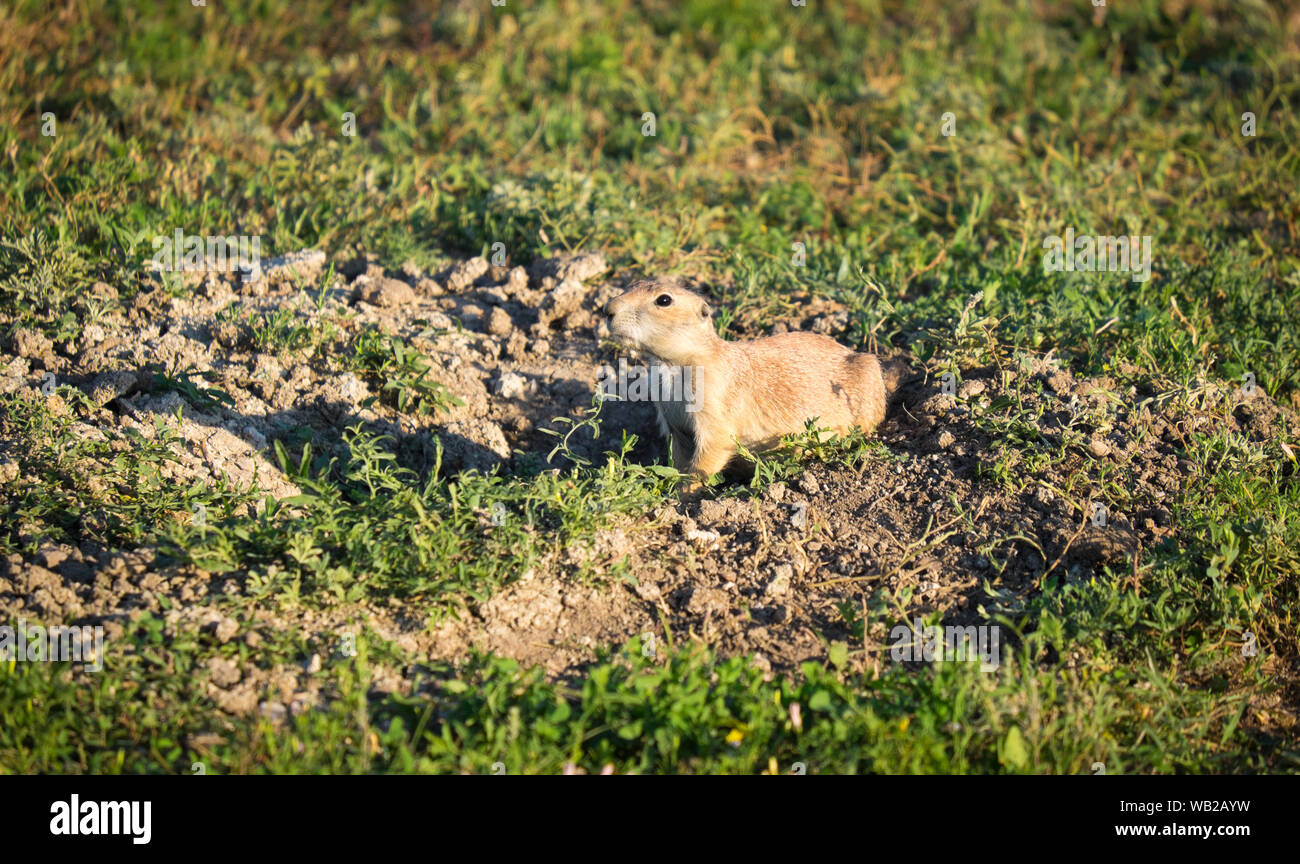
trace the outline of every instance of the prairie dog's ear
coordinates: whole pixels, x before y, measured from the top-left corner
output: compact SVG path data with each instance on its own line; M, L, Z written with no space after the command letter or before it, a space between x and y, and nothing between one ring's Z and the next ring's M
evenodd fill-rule
M701 301L700 310L700 315L702 319L708 320L711 316L711 307L707 301Z

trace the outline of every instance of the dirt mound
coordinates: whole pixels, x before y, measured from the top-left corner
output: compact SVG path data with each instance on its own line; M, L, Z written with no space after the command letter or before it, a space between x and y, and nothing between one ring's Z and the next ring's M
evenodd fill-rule
M891 623L938 616L946 626L987 623L991 615L1016 613L1047 580L1085 580L1105 565L1120 572L1133 569L1134 590L1142 590L1134 563L1141 552L1177 533L1172 512L1188 473L1176 453L1187 434L1216 420L1206 413L1167 418L1146 405L1132 411L1138 393L1115 394L1113 381L1076 379L1070 372L1038 361L1019 371L970 369L954 396L925 381L911 385L878 433L884 449L869 452L854 469L813 462L793 483L775 483L757 495L733 486L721 496L660 508L650 523L596 538L596 554L608 560L627 557L636 585L619 587L623 598L535 576L477 610L478 619L449 625L431 644L436 653L452 652L475 643L558 672L591 657L583 647L614 635L663 634L703 641L725 655L753 651L761 665L788 670L804 660L825 658L829 641L845 641L856 665L879 669ZM1019 416L1037 416L1034 426L1021 430L1033 443L991 434L980 416L999 416L1014 395ZM1259 395L1239 405L1232 423L1246 434L1266 434L1273 405ZM1059 449L1064 457L1026 471L1035 453ZM1122 499L1110 482L1087 482L1086 477L1124 477Z
M1103 566L1134 571L1137 554L1177 532L1173 514L1187 474L1178 454L1191 433L1219 423L1255 439L1268 435L1277 409L1263 394L1239 395L1230 416L1174 406L1154 384L1078 378L1051 360L1024 356L1017 366L968 369L948 386L915 369L877 437L847 463L809 460L803 473L755 492L739 484L617 524L542 561L508 588L434 630L387 607L305 613L298 622L266 618L264 626L335 632L359 613L376 631L429 660L456 659L476 645L565 676L595 658L595 650L641 634L646 643L699 639L725 654L753 652L766 668L785 671L843 641L859 667L879 668L889 622L930 616L965 626L1020 607L1049 580L1085 579ZM558 417L580 418L589 411L602 365L618 362L598 309L621 289L600 255L579 255L507 270L475 257L430 275L410 266L392 273L366 260L347 262L331 277L319 252L273 261L248 278L205 275L185 298L159 288L88 328L78 343L56 344L34 332L18 329L0 356L0 392L50 393L52 381L79 389L88 400L56 409L74 413L78 435L131 430L143 440L165 441L177 457L164 468L177 485L228 479L283 498L299 491L272 457L272 441L309 441L318 452L340 447L342 430L356 424L392 436L404 462L427 471L441 439L445 469L504 470L542 463L556 440L542 432ZM45 545L33 556L11 555L0 573L0 615L112 623L137 610L158 611L174 623L202 617L216 634L231 629L206 605L213 595L240 591L239 582L180 567L156 567L151 549L123 553L87 541L78 547ZM639 434L636 460L663 458L650 404L606 402L602 435L572 442L577 453L593 459L616 447L624 428ZM226 710L251 712L268 675L303 675L303 670L243 671L214 669ZM833 303L812 300L766 326L844 334L849 316ZM570 578L580 564L599 573L622 562L632 579L591 583ZM316 698L304 678L280 686L306 705ZM366 332L395 337L359 351L357 335ZM407 373L407 402L382 382ZM0 449L10 453L29 444L8 439ZM413 361L402 346L411 345L426 361Z

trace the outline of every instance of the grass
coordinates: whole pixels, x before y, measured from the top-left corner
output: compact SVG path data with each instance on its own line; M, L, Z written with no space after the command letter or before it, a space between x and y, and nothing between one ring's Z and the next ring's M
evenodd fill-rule
M759 326L804 290L846 303L860 344L893 343L951 371L1054 349L1078 374L1119 376L1134 366L1191 401L1204 379L1234 385L1248 371L1274 400L1294 403L1300 390L1300 279L1294 186L1300 170L1296 16L1282 7L1211 2L1109 4L1100 22L1091 3L966 3L550 2L529 5L265 2L248 11L183 4L91 3L67 14L24 0L0 10L0 339L25 326L65 343L147 290L152 236L173 232L262 235L264 255L311 247L431 268L503 242L512 265L574 249L601 249L620 271L683 271L705 280L727 311L722 327ZM576 682L556 683L490 655L438 669L363 630L356 656L339 656L314 633L273 633L250 649L255 610L391 602L436 621L490 595L543 555L588 537L617 513L646 514L670 495L671 477L621 456L556 474L535 466L506 477L403 470L387 442L352 432L338 455L296 444L278 451L303 495L277 503L239 488L182 488L168 479L169 433L90 440L73 428L78 396L65 386L54 400L4 395L0 411L20 477L0 487L3 552L30 555L43 539L161 549L170 561L238 576L249 591L210 602L240 622L239 639L219 644L195 626L144 613L111 642L108 669L85 684L60 664L9 663L0 693L0 771L285 771L559 771L565 764L639 772L964 772L1124 772L1293 771L1300 767L1296 730L1261 715L1295 703L1300 504L1292 458L1221 432L1188 440L1190 490L1177 505L1180 542L1144 552L1139 593L1127 574L1106 571L1084 584L1053 584L1002 624L1018 637L996 676L953 664L852 676L828 659L791 678L766 681L743 658L715 659L689 644L615 646ZM323 652L326 704L277 727L263 720L214 720L206 664L236 650L267 670ZM401 414L436 414L448 399L415 349L380 334L360 334L348 362L385 385L385 405ZM1079 233L1154 236L1154 276L1043 272L1041 240L1069 227ZM997 405L978 420L1001 443L1000 482L1014 484L1062 454L1017 406ZM231 309L260 349L309 355L339 336L315 318ZM204 405L222 397L183 370L159 370L155 384ZM409 698L371 692L379 668L410 669L423 683ZM861 440L812 454L833 462L885 457ZM760 484L795 470L781 455L756 472ZM1244 111L1257 115L1257 135L1240 135ZM1238 651L1247 630L1259 641L1255 658ZM41 135L44 113L55 115L57 134Z
M388 403L399 412L411 411L417 415L449 410L464 403L442 384L428 377L434 371L430 361L413 348L390 336L373 330L360 333L354 343L349 365L355 370L384 382L382 387Z

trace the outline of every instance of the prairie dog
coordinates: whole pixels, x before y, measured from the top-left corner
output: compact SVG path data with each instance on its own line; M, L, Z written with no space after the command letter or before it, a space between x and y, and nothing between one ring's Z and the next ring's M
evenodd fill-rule
M772 449L783 435L802 432L807 421L817 417L817 425L843 435L855 427L869 433L884 419L887 401L885 382L876 356L850 350L824 335L796 331L746 341L726 342L715 333L707 300L672 281L651 279L634 284L605 307L611 333L628 347L650 356L651 371L674 381L685 380L688 386L675 388L670 399L652 392L663 434L671 438L675 467L703 479L723 469L737 453L736 440L754 453Z

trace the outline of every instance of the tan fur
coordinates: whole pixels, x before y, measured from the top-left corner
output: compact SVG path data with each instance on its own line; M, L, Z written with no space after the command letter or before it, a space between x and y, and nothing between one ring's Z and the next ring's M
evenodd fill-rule
M662 429L672 438L676 467L702 478L722 470L737 452L736 440L755 453L772 449L783 435L805 431L805 422L817 417L817 425L843 435L855 427L871 433L886 415L886 388L876 356L855 352L820 334L793 332L746 341L728 342L717 336L712 324L710 307L705 299L670 280L645 280L634 285L606 306L611 333L630 347L649 355L651 366L669 367L674 374L693 374L695 412L681 401L656 401ZM667 294L672 304L659 307L655 299Z

